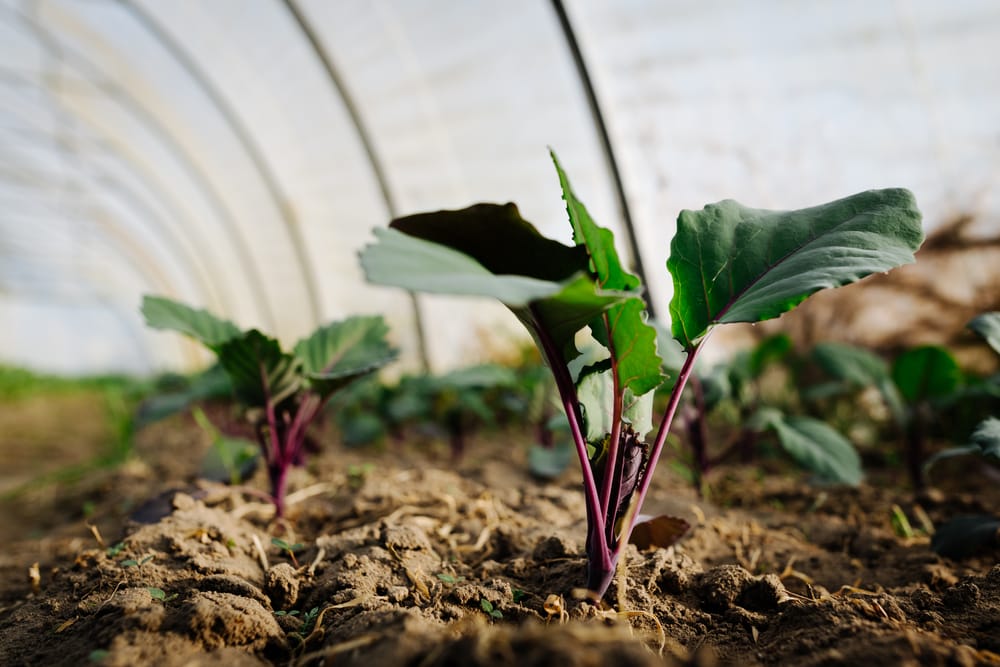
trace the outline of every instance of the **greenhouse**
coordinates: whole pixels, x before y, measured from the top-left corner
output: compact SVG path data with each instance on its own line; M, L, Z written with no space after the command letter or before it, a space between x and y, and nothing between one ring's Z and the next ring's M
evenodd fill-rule
M990 0L881 2L485 0L0 0L0 510L9 545L0 555L0 663L6 665L541 664L717 665L1000 664L1000 497L1000 6Z

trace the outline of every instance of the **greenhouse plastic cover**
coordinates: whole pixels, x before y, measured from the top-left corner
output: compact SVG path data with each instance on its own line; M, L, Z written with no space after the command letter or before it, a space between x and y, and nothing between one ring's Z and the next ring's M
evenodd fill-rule
M1000 210L1000 3L990 0L815 1L537 0L1 0L0 16L0 362L71 373L191 368L207 359L176 334L148 331L138 311L143 293L164 294L293 341L320 323L359 313L385 313L406 368L444 369L507 349L525 336L510 313L487 301L419 296L365 284L356 253L394 216L485 201L512 202L544 233L569 243L570 232L547 147L553 147L595 219L612 229L631 264L645 275L652 309L664 317L672 290L665 264L677 212L729 197L760 208L797 208L875 187L902 186L915 191L929 229L962 212L994 227Z

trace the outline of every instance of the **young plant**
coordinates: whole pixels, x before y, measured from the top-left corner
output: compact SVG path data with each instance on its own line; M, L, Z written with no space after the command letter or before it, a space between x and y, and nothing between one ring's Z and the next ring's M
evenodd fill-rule
M815 474L818 481L856 485L862 480L861 462L853 444L836 430L821 420L796 413L796 401L775 397L774 387L764 391L765 372L782 364L785 370L781 396L790 398L795 395L790 385L792 340L784 333L764 338L752 349L739 352L726 362L717 364L704 372L695 371L690 378L691 390L688 400L682 402L677 415L692 458L692 475L696 488L702 493L704 478L711 468L737 455L742 463L750 463L755 458L761 437L768 433L772 434L781 448L799 465ZM714 454L709 450L708 417L713 412L725 413L724 407L736 415L737 427L728 444ZM683 361L684 353L663 355L668 359L677 357L672 370L670 360L663 367L673 376ZM660 350L676 347L674 340L665 340L661 330Z
M937 528L932 541L932 549L937 553L954 558L960 558L973 553L985 546L992 546L1000 542L1000 519L992 515L973 515L954 518ZM1000 418L993 416L980 421L970 437L968 445L952 448L939 453L929 459L925 465L925 473L933 465L942 459L956 456L977 454L994 463L1000 462ZM968 327L984 338L993 350L1000 354L1000 313L992 312L978 316L968 323ZM994 396L1000 395L1000 375L994 375L984 383L986 391Z
M510 308L531 333L553 375L582 469L587 518L587 588L599 599L605 594L636 523L685 385L713 326L733 322L752 322L777 317L820 289L839 286L910 261L923 236L913 196L906 190L869 191L815 208L786 212L749 209L729 200L680 214L667 266L674 280L671 332L686 353L654 440L648 447L643 438L652 427L652 396L663 380L654 327L647 323L641 282L621 265L611 231L598 226L572 191L563 169L555 162L576 245L571 247L544 237L520 215L515 205L479 204L466 209L414 215L393 221L388 229L375 229L377 242L361 251L361 262L370 282L421 291L497 298ZM584 327L606 351L606 360L578 369L576 336Z
M388 329L380 316L354 317L324 326L296 344L291 352L283 351L278 342L255 329L244 331L231 322L218 318L204 310L195 309L165 298L145 296L142 311L149 326L183 333L199 341L214 352L230 380L236 397L249 408L247 416L252 416L258 441L270 478L272 498L278 518L284 516L287 479L290 466L303 464L308 427L320 415L324 405L336 391L394 359L396 354L384 339Z
M271 543L277 547L288 555L294 567L298 569L299 565L295 553L303 549L304 545L300 543L291 544L284 540L279 538L272 538Z

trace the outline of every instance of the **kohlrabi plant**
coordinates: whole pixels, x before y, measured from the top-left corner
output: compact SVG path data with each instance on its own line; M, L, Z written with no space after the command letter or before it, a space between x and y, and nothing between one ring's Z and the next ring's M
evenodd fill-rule
M991 546L1000 542L1000 518L993 515L969 515L955 518L938 527L932 540L932 549L939 554L955 558L959 558L973 553L985 546ZM929 459L924 467L925 473L935 464L943 459L967 455L977 455L994 464L1000 463L1000 418L992 416L980 422L970 436L968 444L942 451ZM968 327L984 338L993 350L1000 354L1000 312L992 312L978 316L968 323ZM982 383L981 390L994 397L1000 396L1000 373L987 379Z
M198 340L215 353L221 366L229 377L235 395L249 410L271 484L271 495L278 518L284 515L287 478L291 466L303 464L309 427L320 414L324 405L335 392L391 361L396 355L385 339L387 328L380 316L353 317L324 326L296 344L290 352L283 351L278 341L254 329L243 331L231 322L165 298L146 296L141 307L147 323L153 328L177 331Z
M674 279L674 295L670 304L671 332L686 354L652 444L644 441L652 427L652 393L664 381L654 328L647 321L643 286L620 262L611 231L597 225L575 195L563 170L555 163L576 245L569 246L542 236L512 205L480 204L462 210L425 213L394 220L388 229L375 229L376 242L362 250L361 263L370 282L421 291L498 298L530 331L553 375L582 470L587 519L587 587L598 600L605 594L637 522L683 391L713 327L732 322L752 322L777 317L821 289L840 286L911 261L923 238L920 216L910 192L898 189L869 191L814 208L786 212L751 209L729 200L680 214L667 266ZM584 328L606 351L604 360L581 367L576 337Z

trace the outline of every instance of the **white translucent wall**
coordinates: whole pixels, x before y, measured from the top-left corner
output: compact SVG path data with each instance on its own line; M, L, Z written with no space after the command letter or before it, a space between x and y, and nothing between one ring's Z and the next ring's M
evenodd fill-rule
M358 0L0 0L0 322L0 361L68 372L192 367L206 358L173 335L146 331L137 312L142 293L167 294L293 341L323 321L358 313L385 313L407 369L421 366L418 315L431 368L445 369L524 338L512 316L494 303L418 296L364 284L355 254L392 215L490 201L512 201L547 234L569 242L569 229L546 147L554 147L595 219L614 229L626 256L631 257L609 157L615 157L655 309L665 315L671 291L664 265L677 212L729 196L756 207L793 208L876 187L904 185L915 191L930 228L959 213L976 214L982 227L995 230L1000 212L1000 4L993 2L692 2L565 0L568 34L552 1ZM611 156L600 139L598 111L609 135ZM597 107L589 105L582 75L592 81ZM583 69L570 52L570 36L578 42Z

